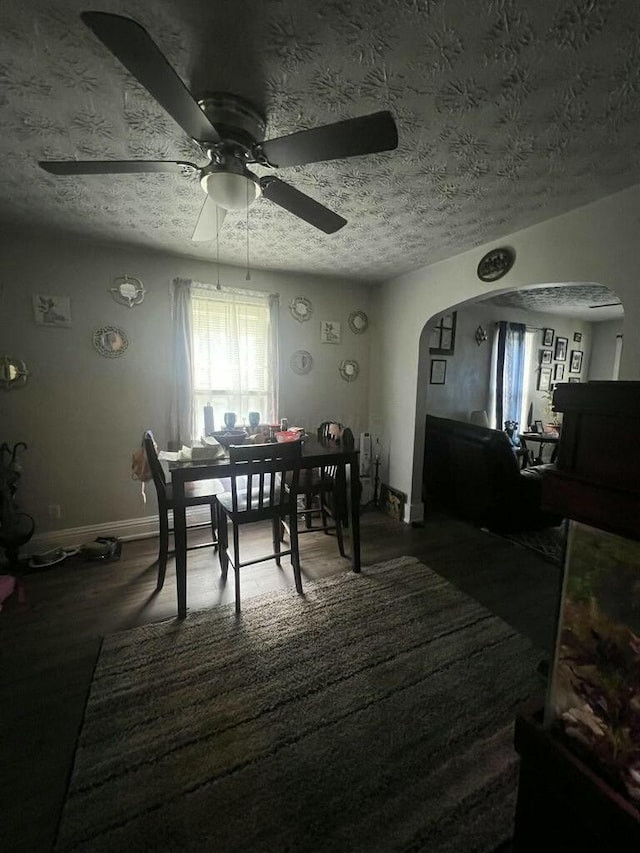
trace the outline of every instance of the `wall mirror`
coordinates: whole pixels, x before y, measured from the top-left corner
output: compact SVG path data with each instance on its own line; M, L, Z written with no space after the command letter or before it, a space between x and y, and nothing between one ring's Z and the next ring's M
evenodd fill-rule
M142 303L146 290L139 279L125 275L125 276L118 278L114 281L114 285L110 290L114 299L119 303L126 305L131 308Z
M11 390L17 388L22 387L26 384L29 372L24 361L8 356L0 357L0 387L6 390Z

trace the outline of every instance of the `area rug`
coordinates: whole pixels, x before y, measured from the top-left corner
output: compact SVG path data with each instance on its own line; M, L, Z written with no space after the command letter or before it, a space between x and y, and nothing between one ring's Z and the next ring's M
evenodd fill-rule
M533 551L547 561L557 566L563 566L567 534L566 524L564 523L558 526L529 531L524 531L498 534L529 550Z
M246 600L239 619L230 605L106 637L97 662L55 849L61 851L279 851L305 851L480 853L493 850L512 835L518 759L512 744L515 715L544 689L535 669L542 654L511 627L412 557L405 557L306 585L304 598L286 590Z

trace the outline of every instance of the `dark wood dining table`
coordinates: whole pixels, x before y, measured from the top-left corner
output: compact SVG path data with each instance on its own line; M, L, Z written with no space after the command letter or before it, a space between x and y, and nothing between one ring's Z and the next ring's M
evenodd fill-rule
M543 449L546 444L553 445L553 450L551 454L550 462L555 462L558 454L559 435L556 433L536 433L527 432L519 434L525 442L533 441L539 444L538 456L534 458L534 464L538 465L544 462L542 454Z
M172 461L168 463L173 495L173 502L178 618L185 618L187 613L187 538L185 492L185 483L210 478L223 479L231 475L231 466L227 452L224 457L213 460L202 460L187 462ZM348 509L348 521L351 543L351 568L355 573L360 573L360 526L359 505L360 497L359 478L359 451L341 446L332 441L321 442L308 436L303 442L301 468L311 469L327 463L328 459L337 465L343 476L336 478L345 484L344 504ZM349 487L347 490L347 470L349 475Z

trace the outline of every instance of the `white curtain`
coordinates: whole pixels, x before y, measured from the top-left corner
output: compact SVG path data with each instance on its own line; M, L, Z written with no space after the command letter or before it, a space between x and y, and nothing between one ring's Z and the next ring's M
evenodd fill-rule
M503 429L505 420L519 422L523 403L526 325L501 321L497 325L492 354L492 374L490 383L491 415L490 421L493 428Z
M177 355L174 367L174 388L172 400L172 435L183 444L188 444L204 430L204 405L212 404L216 429L224 428L223 415L230 410L237 414L237 426L252 411L259 411L262 422L273 422L278 413L279 357L278 332L279 295L176 279L174 283L174 310L173 315L174 349Z
M179 449L183 444L190 446L193 433L193 354L191 324L191 293L192 281L183 279L174 279L172 290L172 324L173 352L171 386L170 421L170 446Z

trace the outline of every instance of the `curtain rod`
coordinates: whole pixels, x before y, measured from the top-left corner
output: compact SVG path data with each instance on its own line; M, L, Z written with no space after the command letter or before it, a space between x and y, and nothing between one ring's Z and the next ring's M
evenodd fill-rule
M544 327L537 327L526 325L525 326L526 330L529 331L544 331ZM496 321L495 323L496 327L502 321ZM506 322L510 322L512 321L508 321Z

